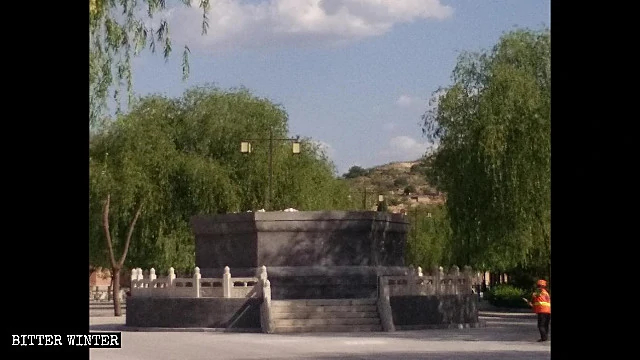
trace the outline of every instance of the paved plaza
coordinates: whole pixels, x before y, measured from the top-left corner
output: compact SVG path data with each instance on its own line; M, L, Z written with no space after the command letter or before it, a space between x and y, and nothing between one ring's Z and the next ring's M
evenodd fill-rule
M535 315L519 313L499 313L483 312L480 320L486 322L485 328L357 333L273 334L249 333L227 333L212 331L128 331L123 326L126 317L100 316L90 316L90 331L122 331L122 349L90 349L91 360L113 359L136 360L231 359L235 360L278 359L356 360L423 359L443 360L448 359L479 359L495 360L500 359L525 360L550 359L550 342L537 343L538 334Z

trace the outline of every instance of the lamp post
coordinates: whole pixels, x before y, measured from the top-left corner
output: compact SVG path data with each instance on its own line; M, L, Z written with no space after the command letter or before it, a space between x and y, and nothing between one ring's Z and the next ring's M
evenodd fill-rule
M247 139L241 142L241 153L247 154L252 152L252 146L251 142L264 141L268 141L269 145L268 152L268 169L269 173L268 178L268 190L265 196L265 210L270 211L270 206L272 194L273 163L273 143L276 141L292 141L292 153L295 155L300 154L301 144L299 137L293 138L273 138L273 129L270 127L269 133L269 137L267 138Z
M369 191L368 187L365 185L363 185L363 197L362 208L363 210L367 210L368 209L367 202L367 195L369 194L373 194L373 190Z

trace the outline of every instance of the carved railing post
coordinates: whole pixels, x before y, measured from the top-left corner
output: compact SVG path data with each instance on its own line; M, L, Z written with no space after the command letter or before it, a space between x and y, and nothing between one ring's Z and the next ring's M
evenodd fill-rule
M455 295L459 294L459 284L460 274L459 267L455 265L451 268L450 273L450 279L449 281L450 285L449 290L450 293Z
M157 279L156 272L154 268L151 268L149 274L149 287L151 288L155 288L155 280Z
M201 276L199 267L195 267L194 272L193 281L193 285L195 296L196 298L200 298L200 282Z
M175 278L176 280L175 269L172 267L170 267L168 272L167 279L166 283L167 283L166 295L169 297L173 297L175 293Z
M141 268L137 268L137 279L139 283L139 287L144 287L144 283L141 281L144 279L143 270Z
M272 319L271 314L271 294L270 281L264 277L264 280L261 280L262 284L261 289L262 287L263 301L260 308L261 316L261 325L263 333L273 333L274 328Z
M264 286L264 284L267 279L267 271L266 266L262 265L258 270L257 276L262 289Z
M137 282L137 270L138 269L134 268L132 269L131 270L131 287L130 292L131 296L134 296L137 292L138 291L133 289L136 289L138 285Z
M174 285L175 280L176 276L175 274L175 270L172 266L171 268L170 266L167 279L167 286L169 287L173 287Z
M226 298L230 298L231 296L231 289L232 287L230 270L228 266L225 266L222 280L223 290L223 297Z

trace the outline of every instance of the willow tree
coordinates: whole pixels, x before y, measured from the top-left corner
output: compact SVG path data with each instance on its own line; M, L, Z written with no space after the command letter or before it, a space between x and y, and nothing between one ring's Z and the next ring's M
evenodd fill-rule
M423 115L423 131L432 142L440 143L437 152L432 155L429 175L442 191L447 193L447 207L452 233L451 249L456 263L500 271L516 267L528 267L541 268L548 275L550 263L550 55L550 32L545 29L540 31L518 30L505 34L491 50L475 53L465 53L460 56L452 75L453 84L434 93L433 99L437 104Z
M275 206L281 209L291 207L305 211L328 210L347 210L350 202L349 195L350 190L348 183L343 179L337 178L335 165L330 160L321 146L309 138L302 139L302 148L300 154L292 156L288 144L283 146L281 165L274 172L280 179L274 192Z
M160 48L165 59L171 54L173 46L170 36L169 23L161 16L167 5L167 0L89 0L89 99L90 105L89 124L94 125L105 109L111 88L119 106L121 102L120 95L125 89L131 101L132 83L131 60L147 47L154 53ZM202 27L202 34L206 34L208 27L208 21L207 14L210 8L210 0L199 0L199 7L203 10ZM187 78L189 71L189 63L188 59L189 49L185 43L183 50L182 59L183 78ZM191 6L192 0L179 0L184 6Z
M447 216L445 206L437 204L438 205L420 205L409 209L406 216L410 224L410 229L407 235L407 241L405 255L405 260L406 264L411 264L415 266L420 266L425 270L429 270L436 266L442 266L446 268L458 264L452 261L450 252L448 252L451 233Z
M115 279L122 269L135 267L165 269L172 267L179 271L192 269L195 264L194 238L189 225L190 216L201 214L217 214L262 209L268 186L269 163L267 137L271 131L276 138L288 138L287 113L281 106L253 95L245 89L227 91L208 86L191 88L178 98L153 95L135 100L128 112L95 133L90 142L90 265L112 268ZM338 209L347 201L347 186L335 177L335 167L311 139L304 139L301 153L293 156L290 145L279 141L273 150L273 204L277 210L292 207L303 210ZM263 139L254 143L254 152L247 154L240 153L240 142L252 139Z
M195 256L193 238L188 223L190 216L199 213L217 213L233 211L239 207L227 168L216 161L180 151L176 148L171 127L167 126L180 110L172 101L162 98L152 97L136 105L130 113L119 118L92 138L90 144L90 238L90 263L97 266L108 267L112 270L115 315L120 316L119 291L119 276L123 269L137 267L167 269L171 266L180 270L193 269Z
M241 211L263 209L267 197L269 172L272 171L272 209L283 209L291 207L303 210L335 209L343 205L339 200L348 198L346 186L335 178L335 167L321 149L312 139L301 138L302 146L300 154L293 155L291 142L278 140L273 142L271 170L268 159L270 133L277 139L292 138L288 130L288 116L286 110L280 105L254 95L247 88L224 90L208 85L191 88L175 101L181 112L173 118L170 126L178 150L195 156L214 159L225 165L237 190ZM248 139L252 145L251 154L240 153L240 143Z

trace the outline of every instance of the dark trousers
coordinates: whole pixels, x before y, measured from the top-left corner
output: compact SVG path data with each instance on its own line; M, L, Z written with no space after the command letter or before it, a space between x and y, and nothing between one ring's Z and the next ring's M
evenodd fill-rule
M550 322L551 314L547 313L539 313L537 314L538 320L538 327L540 334L541 338L540 339L544 341L548 340L549 326Z

